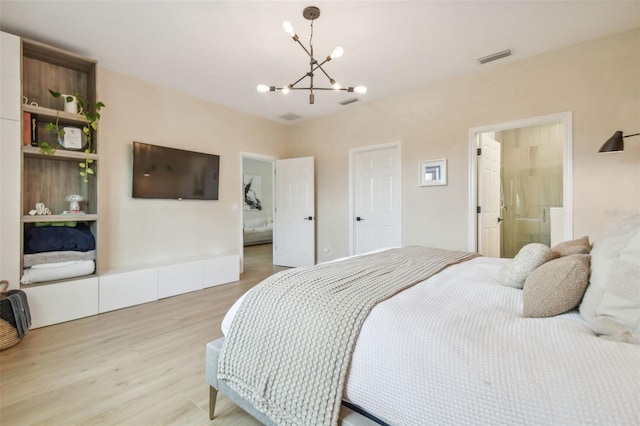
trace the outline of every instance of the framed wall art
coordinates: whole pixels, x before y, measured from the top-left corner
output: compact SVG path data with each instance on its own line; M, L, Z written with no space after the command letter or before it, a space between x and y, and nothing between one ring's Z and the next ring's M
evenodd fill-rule
M438 159L440 160L424 161L419 163L420 186L426 186L447 185L447 163L446 159Z

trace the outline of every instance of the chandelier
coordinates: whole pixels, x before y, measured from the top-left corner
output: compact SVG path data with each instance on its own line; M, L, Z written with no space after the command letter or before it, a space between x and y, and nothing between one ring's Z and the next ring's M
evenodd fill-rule
M321 62L315 59L313 45L313 26L314 22L320 15L320 9L311 5L303 10L303 17L310 21L311 32L308 49L301 43L298 36L293 29L292 24L288 21L283 22L283 29L293 40L299 44L309 57L309 70L304 75L294 82L284 87L270 86L263 84L259 84L256 89L260 92L272 92L279 91L285 94L292 90L309 90L309 103L314 105L314 90L325 90L355 92L363 95L367 90L366 86L347 87L343 87L338 83L327 73L323 67L326 63L343 55L343 48L339 46L334 49L332 53ZM317 71L321 71L327 78L332 87L318 87L314 85L314 76ZM308 76L310 84L306 87L296 86Z

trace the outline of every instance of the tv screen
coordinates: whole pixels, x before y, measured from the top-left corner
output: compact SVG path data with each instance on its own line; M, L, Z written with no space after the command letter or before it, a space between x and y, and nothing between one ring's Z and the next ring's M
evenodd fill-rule
M219 178L219 156L215 155L159 146L138 142L133 142L133 185L132 194L133 198L185 199L218 200Z

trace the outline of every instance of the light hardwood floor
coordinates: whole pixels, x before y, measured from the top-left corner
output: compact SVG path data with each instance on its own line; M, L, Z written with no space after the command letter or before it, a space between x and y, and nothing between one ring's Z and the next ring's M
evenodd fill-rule
M163 425L258 425L256 421L223 396L218 396L215 418L211 423L208 418L208 387L205 382L205 344L221 336L220 324L226 311L240 295L266 277L283 268L271 266L271 245L245 247L245 270L240 281L124 309L30 331L21 343L0 353L0 425Z

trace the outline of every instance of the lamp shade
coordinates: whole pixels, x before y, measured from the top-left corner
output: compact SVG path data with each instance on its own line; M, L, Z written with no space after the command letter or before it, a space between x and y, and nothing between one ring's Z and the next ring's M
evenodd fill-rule
M623 151L624 149L623 135L622 131L616 131L600 148L599 152L612 152Z

